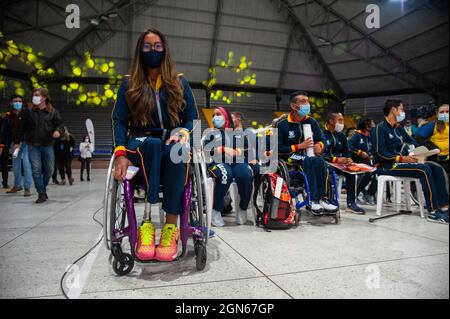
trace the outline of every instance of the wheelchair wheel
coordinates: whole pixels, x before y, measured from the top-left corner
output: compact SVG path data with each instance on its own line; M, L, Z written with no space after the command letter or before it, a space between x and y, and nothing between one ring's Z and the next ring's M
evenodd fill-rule
M207 209L208 196L210 196L209 191L207 188L208 181L207 180L208 176L206 170L206 165L204 164L204 160L201 156L201 153L193 152L196 159L191 165L191 169L189 170L190 178L192 182L192 194L190 218L190 224L197 227L201 226L203 234L203 240L206 245L209 237L209 215ZM193 239L195 244L199 238L194 233Z
M121 244L121 239L116 238L116 234L127 227L127 213L125 205L123 183L115 180L113 175L114 155L110 161L110 165L108 170L105 194L104 199L104 220L103 227L105 247L110 251L114 245Z
M196 263L196 268L198 271L202 271L205 268L207 259L207 252L205 243L202 241L198 241L195 243Z
M128 253L124 253L118 257L114 257L113 262L113 271L119 276L124 276L130 273L134 267L134 261L133 257L129 254Z
M281 159L279 159L278 162L278 168L276 173L281 177L282 177L288 186L289 188L290 184L290 179L289 170L287 165L285 161Z

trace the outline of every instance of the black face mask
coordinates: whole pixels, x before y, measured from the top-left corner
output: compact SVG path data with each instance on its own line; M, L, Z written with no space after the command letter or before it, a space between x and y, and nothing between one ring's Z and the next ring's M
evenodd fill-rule
M160 67L165 57L165 52L159 52L155 50L152 50L148 52L142 52L142 63L145 68L149 68L153 69L158 68Z

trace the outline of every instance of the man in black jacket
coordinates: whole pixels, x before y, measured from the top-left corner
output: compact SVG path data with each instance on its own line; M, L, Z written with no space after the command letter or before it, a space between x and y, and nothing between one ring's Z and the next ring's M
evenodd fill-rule
M29 147L29 152L32 168L33 179L39 196L36 203L40 203L44 202L48 199L46 188L54 170L54 149L53 151L54 138L59 138L64 132L64 127L59 112L51 106L50 97L45 89L40 88L32 90L33 98L33 109L24 111L22 120L14 137L14 149L18 148L22 136L25 136L25 140Z

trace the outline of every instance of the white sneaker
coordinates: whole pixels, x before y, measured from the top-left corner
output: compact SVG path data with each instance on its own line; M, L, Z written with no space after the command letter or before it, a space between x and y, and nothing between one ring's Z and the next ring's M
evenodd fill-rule
M211 224L216 227L223 227L225 224L222 217L221 213L215 210L212 210L212 215Z
M325 202L327 201L321 200L320 199L319 205L320 204L321 208L322 206L325 211L333 212L338 210L338 208L337 206L330 203Z
M236 215L236 224L241 225L242 225L246 224L247 220L247 210L243 210L239 207L237 210Z
M324 209L323 208L318 202L312 202L311 207L311 211L313 214L318 215L322 214Z

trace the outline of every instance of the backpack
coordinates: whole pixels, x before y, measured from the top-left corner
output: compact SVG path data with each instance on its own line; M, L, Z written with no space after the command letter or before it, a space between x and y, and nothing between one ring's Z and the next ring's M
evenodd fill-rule
M261 179L257 185L253 200L257 211L256 224L259 227L263 227L266 229L290 229L293 225L298 226L298 221L299 217L296 212L294 203L288 189L286 182L277 174L266 174L261 176ZM256 202L258 192L261 186L262 185L264 205L263 206L263 211L261 211Z

